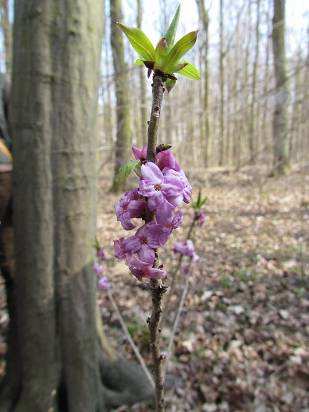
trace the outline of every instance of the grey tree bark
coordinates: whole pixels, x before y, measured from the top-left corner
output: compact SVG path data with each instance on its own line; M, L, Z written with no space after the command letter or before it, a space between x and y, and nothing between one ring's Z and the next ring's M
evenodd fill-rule
M273 50L274 70L276 87L275 100L275 107L273 115L273 174L282 174L286 173L289 167L288 132L287 110L289 99L289 95L287 79L286 64L285 35L285 0L274 0L273 7L273 25L272 38Z
M208 152L210 136L209 115L209 59L208 53L209 45L209 16L208 11L206 8L204 0L196 0L199 16L202 23L205 36L204 53L204 84L203 107L204 126L203 129L203 140L201 141L201 145L203 153L203 157L204 165L207 166L208 164Z
M220 104L219 123L220 127L219 144L219 166L223 166L224 158L224 144L225 140L224 138L225 134L224 103L225 96L224 95L224 47L223 40L224 20L223 22L224 16L224 0L220 0L219 13L219 27L220 41L219 64L220 89Z
M56 410L93 411L104 410L103 389L100 379L98 342L96 333L95 300L95 280L91 271L92 243L95 234L96 158L97 146L95 128L97 113L97 94L102 22L102 5L94 0L62 0L29 2L25 0L16 0L15 7L13 83L12 96L12 130L15 138L14 151L14 213L16 260L16 291L19 359L21 368L19 393L15 396L10 410L27 412Z
M122 33L114 23L117 21L122 21L122 4L121 0L110 0L111 34L111 43L113 59L115 78L116 102L116 122L117 124L115 158L115 171L112 189L115 192L120 192L125 184L117 179L117 174L121 166L128 161L130 154L130 149L132 140L131 131L129 107L130 103L129 98L129 86L127 67L125 60L124 45Z
M255 48L253 65L252 78L252 86L250 108L249 135L249 141L250 163L254 164L256 160L257 143L256 140L257 136L256 129L257 118L256 107L256 100L257 82L258 68L259 56L260 34L260 0L256 0L256 14L255 37Z

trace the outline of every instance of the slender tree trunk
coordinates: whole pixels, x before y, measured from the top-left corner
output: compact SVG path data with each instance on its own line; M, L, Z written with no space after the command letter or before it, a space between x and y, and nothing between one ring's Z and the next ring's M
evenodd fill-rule
M15 139L14 150L14 214L16 257L16 290L18 337L18 350L15 355L20 361L20 390L12 399L10 411L27 412L53 411L96 412L105 410L99 370L99 350L96 329L96 317L95 280L92 273L92 244L95 233L96 141L97 94L102 22L102 4L94 0L43 0L38 4L24 0L16 0L15 5L13 85L12 96L12 128Z
M116 101L117 106L116 111L116 121L117 125L115 159L115 171L112 189L115 192L120 192L123 188L124 184L117 179L117 174L121 166L128 161L130 153L131 140L131 132L129 106L129 83L128 79L127 66L125 62L124 44L121 32L114 23L122 20L122 5L121 0L110 0L111 33L111 43L115 77Z
M220 46L219 59L220 94L220 107L219 122L220 126L219 147L219 166L223 166L224 158L224 137L225 133L224 112L224 97L225 99L224 92L224 50L223 37L224 13L223 9L224 7L224 0L220 0L219 21Z
M267 35L265 57L265 67L263 75L264 80L263 91L263 96L264 100L263 104L262 123L262 135L260 139L260 146L264 154L269 151L271 147L269 129L269 114L268 95L270 76L270 59L271 39L270 41L271 33L271 20L270 15L267 10Z
M274 0L273 28L272 37L274 64L274 69L276 86L275 101L275 107L273 117L273 174L282 174L286 173L289 167L288 138L287 109L289 98L286 69L285 33L285 0Z
M260 0L257 0L256 5L256 15L255 38L255 49L253 65L252 78L252 86L251 97L250 112L249 135L249 147L250 163L254 164L256 160L256 135L257 137L256 128L257 121L256 116L256 101L255 103L256 97L257 82L258 66L259 54L260 34Z
M308 124L309 98L309 94L308 87L305 87L303 91L301 109L300 122L301 126L299 140L299 160L302 162L308 161L308 153L309 131ZM306 56L305 63L303 78L303 84L308 86L309 82L309 26L307 29L307 52Z
M293 162L296 157L296 147L297 137L299 134L300 125L301 93L302 88L301 75L301 67L302 63L301 50L300 52L297 61L295 65L296 66L295 70L294 83L293 104L291 118L290 138L289 141L289 149L290 158Z
M146 90L145 71L144 67L139 67L139 75L140 97L140 124L139 139L138 144L141 146L147 144L147 118L146 95ZM137 27L141 28L142 24L142 19L143 15L142 10L142 0L137 0Z
M209 15L205 5L205 0L196 0L197 5L200 19L202 23L205 34L204 53L204 85L203 108L204 123L203 132L203 140L201 141L201 145L203 152L203 161L205 166L209 165L208 164L208 150L210 138L209 112L209 61L208 63L209 58L208 54L209 50Z
M12 57L12 38L11 25L9 19L9 0L1 0L1 24L3 35L4 40L5 58L5 63L6 73L10 73L11 69Z

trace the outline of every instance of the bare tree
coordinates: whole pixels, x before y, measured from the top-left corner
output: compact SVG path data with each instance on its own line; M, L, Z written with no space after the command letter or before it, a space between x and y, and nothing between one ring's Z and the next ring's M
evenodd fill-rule
M209 56L209 15L205 5L205 0L196 0L196 2L199 14L199 17L202 23L205 37L204 48L203 46L204 56L204 85L203 102L203 106L204 126L201 131L203 138L201 142L203 153L203 157L204 165L207 166L208 162L208 145L210 138L209 113Z
M273 48L274 70L276 86L275 101L275 107L273 117L273 174L283 174L287 172L289 165L288 140L288 132L287 107L289 99L289 94L287 81L286 62L285 39L285 0L274 0L273 7L273 23L272 40Z
M256 158L256 136L257 134L255 129L256 127L256 97L257 81L258 67L259 57L260 35L260 0L256 0L256 14L255 37L255 48L253 65L252 80L251 100L250 107L250 112L249 135L249 141L250 163L254 165Z
M219 166L222 166L224 161L224 138L225 132L224 109L224 98L225 100L224 91L224 0L220 0L219 19L220 46L219 57L219 75L220 81L219 79L220 87L220 106L219 123L220 127L219 146Z

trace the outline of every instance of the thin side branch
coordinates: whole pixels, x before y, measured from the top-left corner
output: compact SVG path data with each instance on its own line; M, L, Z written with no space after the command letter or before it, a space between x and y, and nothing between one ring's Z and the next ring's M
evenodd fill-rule
M107 294L115 312L119 322L125 335L127 340L131 346L134 353L144 372L152 387L154 388L155 384L153 379L138 348L135 344L129 332L116 302L110 289L108 289Z
M165 375L168 369L170 360L172 356L173 346L175 338L176 333L178 329L180 318L188 292L189 288L189 281L190 279L188 274L186 280L183 290L178 308L176 312L170 338L166 356ZM189 269L191 267L191 263L190 262L190 266Z
M162 323L164 322L163 321L166 317L169 309L170 303L171 298L175 290L176 284L176 280L180 271L184 255L180 255L177 262L176 266L172 274L171 278L171 282L170 286L169 291L166 298L162 315L161 322ZM198 216L196 212L195 211L193 219L189 228L186 238L186 240L188 240L192 237L193 231L197 222L198 218Z

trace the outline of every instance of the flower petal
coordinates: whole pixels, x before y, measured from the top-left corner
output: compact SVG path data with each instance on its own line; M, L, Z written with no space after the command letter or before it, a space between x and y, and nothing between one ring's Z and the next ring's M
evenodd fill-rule
M142 165L141 170L141 174L143 178L148 180L154 184L159 184L163 182L163 175L161 171L157 165L152 162L148 162L144 165Z

